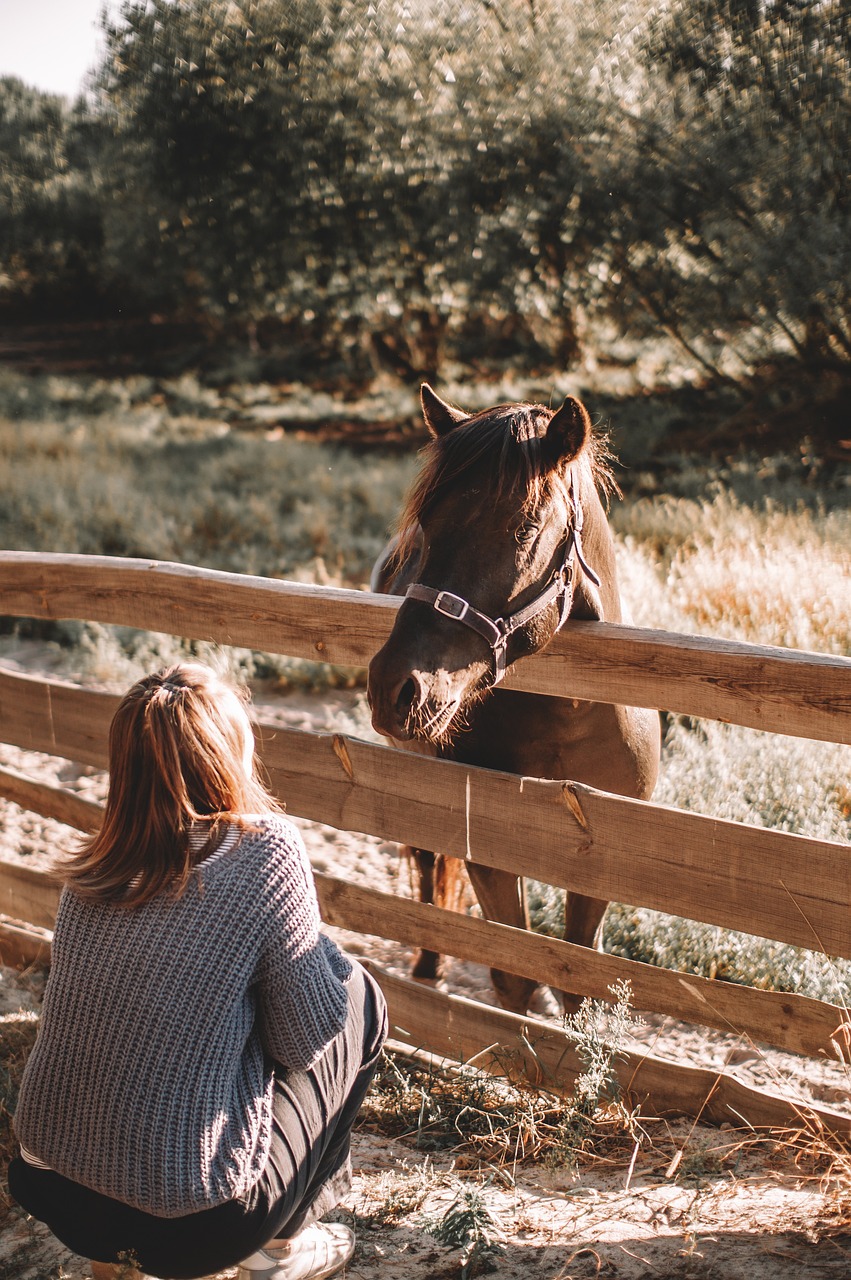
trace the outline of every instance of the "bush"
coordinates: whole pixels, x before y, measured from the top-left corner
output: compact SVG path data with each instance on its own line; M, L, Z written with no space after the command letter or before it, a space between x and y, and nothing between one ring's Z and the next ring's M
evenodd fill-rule
M582 171L568 103L558 49L577 32L554 4L539 32L524 6L509 6L503 18L491 7L369 5L360 0L316 0L297 6L277 1L154 3L128 6L108 30L110 50L102 72L100 109L111 120L121 180L115 189L133 192L132 207L123 208L121 254L153 274L172 270L206 313L255 323L268 315L302 322L319 348L333 347L406 375L436 372L450 341L462 348L489 325L502 343L531 346L560 361L574 354L575 339L566 271L572 253L562 225Z

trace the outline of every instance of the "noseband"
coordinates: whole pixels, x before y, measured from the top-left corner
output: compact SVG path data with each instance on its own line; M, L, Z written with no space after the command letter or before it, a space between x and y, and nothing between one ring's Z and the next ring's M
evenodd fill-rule
M478 610L462 597L451 592L413 583L407 587L406 598L428 603L439 614L462 623L483 637L492 649L494 664L493 685L499 684L505 675L507 644L511 635L537 616L553 602L558 602L560 611L557 631L561 629L568 617L573 598L574 559L578 561L587 577L599 588L600 579L587 562L582 551L581 532L584 518L578 499L573 501L574 511L574 522L567 532L564 554L561 564L543 590L524 607L505 617L492 618Z

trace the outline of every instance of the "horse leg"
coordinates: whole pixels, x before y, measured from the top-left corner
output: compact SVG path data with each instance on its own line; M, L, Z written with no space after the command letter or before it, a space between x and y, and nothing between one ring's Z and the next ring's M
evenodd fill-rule
M441 896L440 889L441 870L439 863L443 860L441 856L429 851L407 846L404 851L408 856L415 873L415 896L418 901L429 904L435 904ZM434 980L440 976L442 965L442 958L440 954L431 950L421 949L416 954L412 968L412 976L417 979Z
M566 896L565 909L565 940L582 946L599 948L602 922L608 905L608 901L568 892ZM583 997L574 993L560 992L564 1014L569 1016L575 1013L581 1004Z
M528 930L529 922L525 885L523 879L503 871L467 863L467 870L483 913L487 919ZM497 969L491 969L491 976L497 997L502 1007L512 1012L525 1013L537 985L535 981Z

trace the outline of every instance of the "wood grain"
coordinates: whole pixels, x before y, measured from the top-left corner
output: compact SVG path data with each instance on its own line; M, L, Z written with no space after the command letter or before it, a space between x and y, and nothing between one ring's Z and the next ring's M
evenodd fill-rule
M569 943L463 915L318 873L315 878L323 921L335 927L394 940L412 948L425 948L486 966L499 967L559 990L570 990L595 999L611 1000L611 987L619 981L629 982L634 1009L655 1011L680 1020L714 1028L792 1052L835 1059L832 1038L849 1017L842 1007L793 994L760 990L680 973L609 955Z
M0 796L30 810L89 834L100 828L103 810L101 805L87 800L65 789L38 781L9 768L0 767Z
M107 742L109 725L120 698L114 695L98 692L32 675L24 676L0 669L0 740L17 747L56 756L104 769L108 762Z
M573 697L650 707L730 722L759 730L847 744L851 742L851 660L847 657L600 623L582 622L568 626L545 652L523 667L522 687L533 692L566 693ZM506 688L514 685L514 674L506 682Z
M345 830L359 831L506 870L590 896L654 909L836 955L851 956L851 851L848 846L761 829L611 795L578 784L532 779L397 752L349 738L345 740L351 774L341 766L330 735L300 734L297 730L263 730L263 757L274 786L293 813Z
M48 930L53 929L61 890L59 883L53 880L42 870L25 866L3 858L0 862L0 914Z
M0 614L38 618L76 618L124 625L343 665L365 666L389 634L400 600L363 592L279 581L155 561L3 551L0 555ZM526 660L511 672L506 685L555 696L575 697L653 707L729 721L764 730L837 742L851 742L851 659L600 623L570 623L543 655Z
M52 934L49 929L41 929L28 923L0 915L0 964L20 970L36 966L40 967L49 965L51 952Z
M390 1037L410 1047L421 1049L516 1080L526 1080L553 1093L570 1094L583 1067L568 1036L538 1019L518 1016L390 975L371 963L367 966L379 982L389 1005ZM755 1128L800 1125L806 1115L842 1136L851 1136L851 1117L832 1108L808 1106L789 1082L788 1093L753 1089L730 1075L661 1059L651 1054L624 1053L615 1059L615 1070L623 1095L645 1115L682 1114L741 1125L742 1121Z

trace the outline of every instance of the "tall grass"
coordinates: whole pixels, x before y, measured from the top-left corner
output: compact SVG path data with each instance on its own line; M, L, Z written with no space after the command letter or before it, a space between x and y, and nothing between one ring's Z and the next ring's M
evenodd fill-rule
M779 503L768 485L756 486L748 503L727 487L701 499L665 496L629 503L613 512L613 524L618 533L619 569L622 590L637 624L758 643L841 654L851 653L851 506L826 508L812 504L812 494L800 491Z
M699 497L661 496L625 504L613 513L622 590L637 625L843 655L851 654L851 509L848 492L830 495L832 506L756 461L722 486L695 476ZM761 733L735 725L673 717L668 723L655 801L725 819L838 842L851 842L851 747ZM646 910L616 905L605 920L604 947L611 952L676 969L844 1002L851 973L851 963L832 961L815 950L803 950ZM533 886L532 907L543 931L559 932L563 899L552 889Z
M308 576L349 583L365 582L412 472L412 462L321 446L275 433L243 435L198 419L191 434L183 423L178 433L147 435L131 418L96 417L84 422L0 421L0 545L10 549L73 552L173 560L219 569L279 577Z

